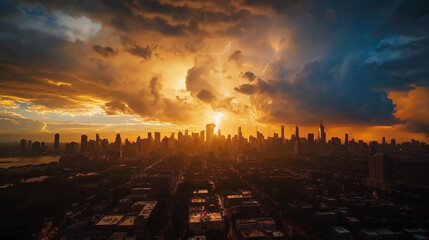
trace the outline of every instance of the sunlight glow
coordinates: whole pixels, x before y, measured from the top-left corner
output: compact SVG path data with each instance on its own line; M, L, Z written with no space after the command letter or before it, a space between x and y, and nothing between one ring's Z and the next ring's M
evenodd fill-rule
M220 119L223 115L222 111L221 113L218 114L215 118L216 122L216 126L214 130L215 134L216 134L220 126L220 121L221 123Z

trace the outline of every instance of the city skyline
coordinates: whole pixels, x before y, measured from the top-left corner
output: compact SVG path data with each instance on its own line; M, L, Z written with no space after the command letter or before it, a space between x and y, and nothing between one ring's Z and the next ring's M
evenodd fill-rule
M429 0L90 0L0 0L0 214L0 239L23 239L194 240L429 240Z
M381 139L373 139L365 141L364 139L355 138L347 132L342 136L327 135L323 122L322 120L317 130L316 136L314 132L299 133L299 126L294 126L289 136L284 132L285 126L281 125L279 128L280 132L274 132L267 136L257 130L255 133L247 136L243 135L241 128L240 126L235 133L228 133L222 134L221 129L219 129L215 133L216 125L217 124L211 123L206 124L205 130L191 132L187 129L183 131L179 130L178 132L150 132L142 133L132 137L121 135L121 133L115 133L114 138L111 138L110 141L117 143L124 144L122 138L132 143L144 139L150 139L159 143L165 138L179 140L180 136L184 136L192 138L196 134L199 139L203 139L203 142L210 143L213 138L219 139L221 137L225 140L229 140L232 138L242 139L248 141L252 138L257 138L261 136L263 140L274 139L280 139L294 141L297 139L303 139L307 141L313 141L322 144L326 144L333 139L339 139L342 145L352 141L357 142L362 141L365 143L378 142L382 143L393 142L400 143L402 142L419 141L413 138L403 141L401 141L395 138L387 138L383 136ZM99 137L104 134L101 132L97 132L94 139L85 134L80 135L80 148L90 140L94 140L98 143L102 140L108 140L109 142L109 137ZM53 151L58 152L61 134L55 133L53 142L34 139L35 141L45 143L53 143ZM66 138L62 143L71 142L79 142L78 139L71 140ZM23 138L18 142L21 142L21 147L23 140L27 142L32 140ZM86 146L82 147L86 149Z
M82 3L6 0L1 3L1 33L5 36L0 41L0 63L2 75L0 86L0 142L17 141L25 136L47 140L58 131L67 139L77 138L83 130L89 135L102 131L112 138L118 131L130 137L141 132L177 132L183 129L194 131L204 129L206 123L213 122L224 132L233 132L240 125L244 135L249 135L257 129L265 135L274 134L281 124L286 124L288 136L291 127L298 125L303 133L316 132L314 128L322 118L327 124L327 131L334 136L348 134L367 141L384 137L405 141L413 138L423 142L429 139L429 112L426 107L429 101L426 40L428 36L420 9L427 7L425 1L405 1L395 4L390 1L382 1L377 4L363 4L357 1L346 6L336 1L321 2L302 0L288 4L275 1L263 4L244 0L194 2L184 1L100 1L90 6ZM372 18L362 19L366 14Z

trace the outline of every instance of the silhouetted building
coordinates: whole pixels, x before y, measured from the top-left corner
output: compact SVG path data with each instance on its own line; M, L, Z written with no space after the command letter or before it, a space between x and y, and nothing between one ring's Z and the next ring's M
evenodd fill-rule
M27 141L25 139L21 139L20 144L20 148L21 152L25 152L26 150L27 145Z
M392 157L385 154L378 154L369 160L369 175L368 184L372 186L381 188L383 189L393 184L394 182L394 161Z
M155 144L159 144L161 140L161 136L160 132L155 132Z
M284 133L284 125L281 125L281 139L283 140L285 136Z
M214 132L214 128L215 130L216 125L212 123L210 123L206 125L206 140L207 142L211 142L213 138Z
M43 150L41 148L41 143L37 141L33 143L32 146L32 152L35 153L39 153Z
M243 139L242 131L241 127L238 127L238 136L237 134L239 142L241 142Z
M81 138L81 152L86 152L87 150L87 145L88 139L87 135L82 135Z
M96 151L99 151L100 145L100 139L99 134L96 134L96 138L95 147Z
M56 133L54 137L54 142L53 151L58 153L59 151L59 133Z
M309 143L313 143L314 141L314 134L312 133L308 133L307 140Z
M77 153L78 151L78 144L76 142L72 142L70 143L66 143L66 152L71 153Z
M320 144L326 144L326 134L324 128L323 122L321 121L318 134L318 140Z
M299 137L300 139L299 134L299 127L297 126L295 126L295 135L296 141L299 141Z
M121 137L119 133L117 134L116 135L115 142L116 150L120 150L121 148Z

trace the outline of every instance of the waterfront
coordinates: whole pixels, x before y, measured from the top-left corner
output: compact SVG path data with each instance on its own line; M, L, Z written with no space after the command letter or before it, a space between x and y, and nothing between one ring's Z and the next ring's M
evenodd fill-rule
M53 162L58 162L59 157L57 156L39 156L35 157L16 157L0 158L0 168L7 168L16 166L35 165L36 165Z

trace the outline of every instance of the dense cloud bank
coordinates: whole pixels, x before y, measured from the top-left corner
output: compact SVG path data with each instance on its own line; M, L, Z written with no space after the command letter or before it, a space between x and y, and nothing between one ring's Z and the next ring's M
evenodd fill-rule
M0 2L0 100L28 102L33 111L49 111L69 113L91 111L97 107L109 115L137 115L143 119L174 123L199 122L198 113L209 111L221 111L246 118L250 113L256 122L267 123L315 124L322 119L334 125L400 125L408 131L429 133L428 110L404 111L429 104L427 97L414 97L426 95L429 82L429 3L423 0L387 1L313 1L309 0L277 1L231 0L213 1L127 0L71 1L67 0L29 1L7 1ZM181 67L173 66L183 63Z

